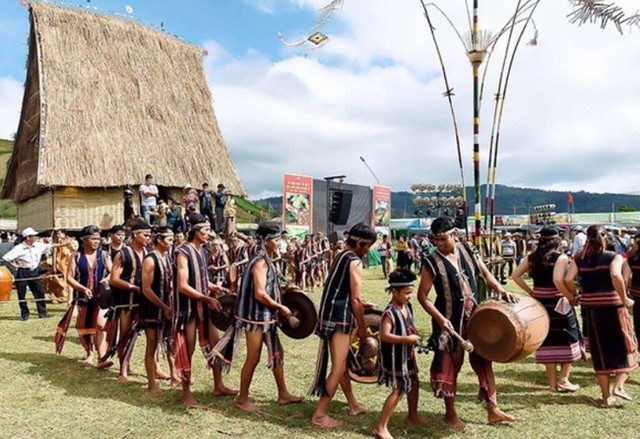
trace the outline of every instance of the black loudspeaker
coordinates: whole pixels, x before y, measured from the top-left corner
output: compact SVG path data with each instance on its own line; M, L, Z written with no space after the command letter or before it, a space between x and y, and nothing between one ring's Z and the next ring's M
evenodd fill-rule
M464 207L461 206L456 209L455 222L455 227L459 229L466 229L467 227L467 216Z
M351 206L353 194L352 191L342 190L335 190L332 192L331 205L329 215L329 222L336 225L346 225L348 222Z

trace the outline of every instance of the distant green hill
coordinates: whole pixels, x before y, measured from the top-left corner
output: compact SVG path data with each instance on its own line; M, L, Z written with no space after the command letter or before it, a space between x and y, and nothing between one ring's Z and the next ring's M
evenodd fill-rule
M528 214L530 207L543 204L556 204L557 213L567 212L567 198L568 192L552 191L496 185L496 215ZM612 208L617 211L624 205L629 206L635 210L640 210L640 195L611 194L607 193L603 194L581 192L572 192L576 213L588 213L611 212ZM392 218L408 218L415 217L415 208L412 202L413 196L411 192L401 191L403 192L392 192ZM273 197L255 201L257 205L271 205L273 210L281 211L282 197ZM471 215L473 210L473 187L467 187L467 196ZM481 199L484 213L485 186L483 185L481 191Z

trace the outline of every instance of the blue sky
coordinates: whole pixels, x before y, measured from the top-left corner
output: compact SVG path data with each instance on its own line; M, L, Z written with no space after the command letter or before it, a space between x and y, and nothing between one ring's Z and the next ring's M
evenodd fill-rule
M196 45L202 45L207 41L215 40L233 55L241 55L250 50L255 50L267 55L275 61L285 56L283 46L277 38L278 32L297 32L313 24L315 17L313 10L288 2L249 0L104 0L93 0L88 3L85 1L63 2L69 4L96 7L104 11L112 11L125 14L125 6L130 5L134 10L132 17L143 20L146 24L159 26L162 22L166 31L177 35ZM0 0L2 7L0 14L0 76L11 76L21 80L24 76L24 62L26 55L26 43L29 29L27 9L21 6L19 0ZM276 13L270 9L268 5L278 8Z
M133 16L153 26L163 23L166 30L210 51L204 62L218 122L245 187L253 198L279 194L284 171L314 176L345 174L351 183L374 184L372 176L359 159L362 155L384 184L396 190L408 190L413 183L456 183L459 175L448 106L442 95L445 88L419 0L346 0L323 31L331 38L321 50L310 51L310 45L295 49L285 47L276 36L281 31L290 42L306 36L316 20L317 11L330 0L91 0L91 5L125 14L125 5L133 6ZM640 175L637 171L637 141L640 137L640 40L636 31L621 35L612 28L601 30L597 25L571 26L565 17L572 11L569 0L542 0L534 18L539 32L537 46L521 46L515 63L502 124L498 184L559 190L609 192L636 192L640 186ZM28 31L27 11L18 0L0 0L0 138L9 138L17 129L22 93ZM466 183L472 182L472 84L468 60L455 35L442 17L434 14L434 23L455 95L454 100L460 128ZM481 128L481 181L485 181L493 101L503 46L497 46L489 72ZM480 28L496 31L508 20L516 0L481 1ZM462 32L466 29L464 1L443 0L438 2ZM640 0L617 0L634 12ZM527 42L533 31L526 31Z

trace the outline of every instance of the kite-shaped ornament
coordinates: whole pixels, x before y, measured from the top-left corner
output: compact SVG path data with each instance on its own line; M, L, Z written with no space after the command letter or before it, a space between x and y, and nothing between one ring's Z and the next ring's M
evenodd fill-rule
M320 32L315 32L315 33L308 37L308 41L309 41L317 46L327 41L328 40L328 36Z

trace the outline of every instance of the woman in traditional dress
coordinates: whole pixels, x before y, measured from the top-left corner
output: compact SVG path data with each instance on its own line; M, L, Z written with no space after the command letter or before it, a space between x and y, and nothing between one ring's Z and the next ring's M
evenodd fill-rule
M602 405L609 408L615 401L614 395L626 400L631 400L623 388L629 373L637 367L637 345L626 308L628 304L622 272L623 260L622 256L605 250L607 245L606 231L602 226L592 225L587 229L587 241L584 248L575 258L575 264L571 264L565 279L565 284L571 293L576 294L574 281L579 275L582 293L579 299L584 311L593 365L602 394ZM611 392L610 375L615 375L615 383Z
M92 365L94 347L98 353L98 358L102 358L107 353L107 345L104 330L106 321L105 310L101 310L97 303L98 287L101 282L105 281L105 273L111 270L111 262L107 252L100 249L101 245L100 229L96 226L85 226L81 232L81 245L78 251L72 255L67 274L67 281L74 290L73 304L58 326L58 333L56 337L56 346L59 354L62 350L73 311L73 307L77 304L78 314L76 327L80 337L81 343L86 353L84 362ZM98 363L97 368L106 368L111 366L114 362L106 360Z
M551 391L566 392L574 392L579 390L579 386L569 381L569 376L573 363L581 358L581 336L576 317L572 304L576 303L574 296L568 291L564 284L564 279L569 263L568 257L560 252L561 241L558 230L553 227L546 227L541 230L539 240L534 252L525 257L512 276L516 284L531 296L540 301L547 311L550 319L550 330L542 345L536 353L536 362L545 365ZM525 273L529 273L533 281L533 290L529 287L522 277ZM559 365L560 369L559 377L557 369Z
M625 283L633 299L633 319L636 341L639 337L640 333L640 233L635 236L635 240L627 260L623 267L623 271L625 279Z

